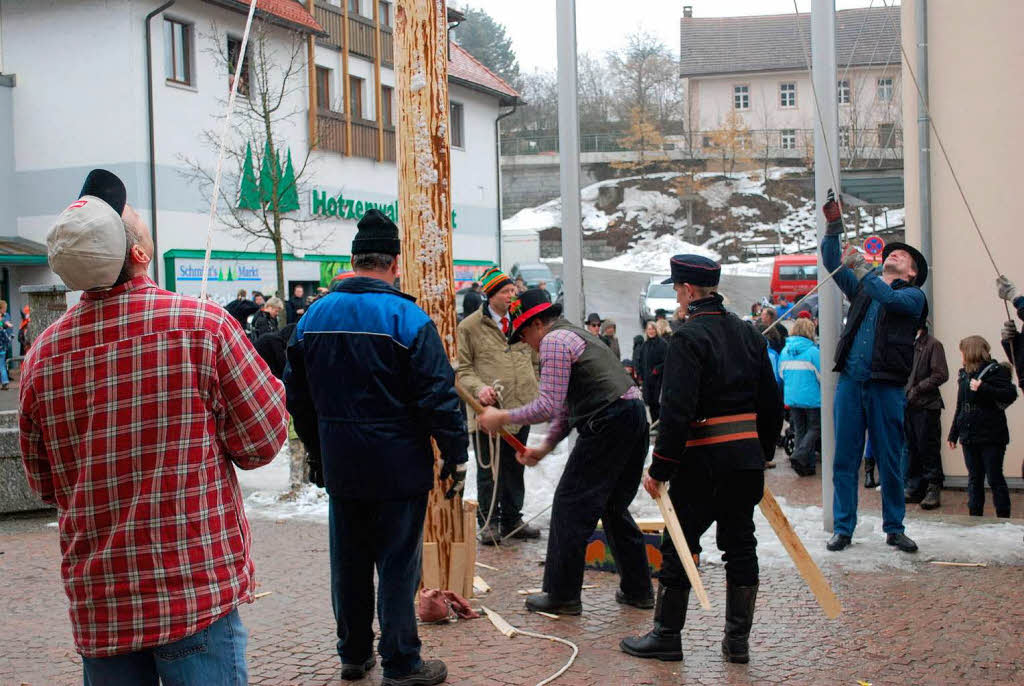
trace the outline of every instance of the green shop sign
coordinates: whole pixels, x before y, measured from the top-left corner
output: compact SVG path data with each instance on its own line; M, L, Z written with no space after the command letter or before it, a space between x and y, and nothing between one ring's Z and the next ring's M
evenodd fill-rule
M366 200L350 199L344 198L340 192L337 196L329 196L328 191L312 189L311 194L311 214L317 216L358 221L367 210L377 209L394 222L398 222L398 200L389 203L379 203ZM453 230L457 228L456 220L457 212L453 209L451 213L451 224Z

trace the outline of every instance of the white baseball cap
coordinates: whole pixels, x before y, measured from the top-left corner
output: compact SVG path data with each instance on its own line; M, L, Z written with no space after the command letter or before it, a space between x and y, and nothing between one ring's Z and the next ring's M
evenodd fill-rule
M117 280L124 264L127 246L125 227L118 210L111 204L118 205L123 212L125 193L123 183L114 175L103 170L94 170L87 179L80 198L64 210L48 233L46 240L49 265L68 287L74 290L86 290L111 287Z

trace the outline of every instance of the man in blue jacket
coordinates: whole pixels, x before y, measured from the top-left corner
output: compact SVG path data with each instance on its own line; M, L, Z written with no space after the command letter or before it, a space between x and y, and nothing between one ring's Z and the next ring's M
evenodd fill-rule
M352 248L354 277L338 282L331 293L312 304L299 321L289 347L285 380L288 408L310 457L311 479L328 491L332 597L343 680L360 680L373 665L374 567L379 578L378 613L381 629L379 644L385 685L442 683L448 674L441 660L422 661L413 601L420 577L423 525L435 467L431 438L437 442L443 461L441 479L453 479L446 497L462 494L469 437L454 385L454 372L432 320L405 294L394 288L400 245L397 226L377 210L371 210L360 220Z
M856 524L858 485L857 474L864 451L865 430L870 433L881 479L883 524L887 544L909 553L917 551L917 544L904 533L904 504L902 454L904 443L904 388L911 373L916 333L927 312L927 301L920 287L927 278L928 263L917 249L902 243L891 243L885 247L881 274L866 263L861 253L853 248L842 258L840 242L842 231L841 209L830 188L828 201L823 208L828 224L821 248L824 267L830 272L836 271L834 280L852 304L836 350L834 371L840 372L834 403L836 446L833 469L834 501L834 534L826 546L832 552L849 547Z

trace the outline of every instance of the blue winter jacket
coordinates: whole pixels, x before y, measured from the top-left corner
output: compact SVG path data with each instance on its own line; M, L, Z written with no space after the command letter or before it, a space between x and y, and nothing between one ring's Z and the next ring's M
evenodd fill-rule
M784 401L787 406L801 408L817 408L821 406L820 374L820 351L813 341L801 336L790 335L780 356L780 371L783 378Z
M308 450L321 458L325 487L335 497L373 501L406 499L424 494L432 488L434 459L430 438L435 438L444 461L457 465L467 460L468 439L465 419L454 386L454 372L432 319L410 297L380 280L356 276L341 282L331 293L312 304L299 321L288 348L288 365L284 376L288 408L294 418L296 431Z

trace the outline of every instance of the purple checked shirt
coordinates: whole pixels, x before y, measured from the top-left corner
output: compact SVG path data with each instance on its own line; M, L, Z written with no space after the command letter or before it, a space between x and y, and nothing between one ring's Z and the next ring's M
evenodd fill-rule
M541 372L539 395L534 401L527 405L509 411L509 423L521 425L535 424L550 420L550 426L545 442L553 447L568 434L568 409L566 400L572 365L580 358L586 347L585 341L578 335L568 330L560 329L547 334L542 340L539 353ZM637 399L641 397L635 385L620 397L624 399Z

